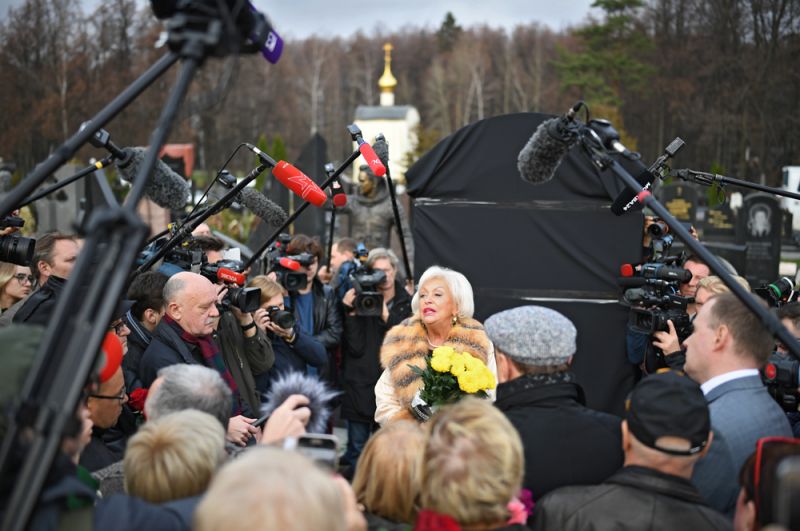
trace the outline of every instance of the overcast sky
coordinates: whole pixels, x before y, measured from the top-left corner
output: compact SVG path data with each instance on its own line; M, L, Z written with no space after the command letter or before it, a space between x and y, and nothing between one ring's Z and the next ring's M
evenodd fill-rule
M437 28L447 12L451 11L460 25L467 27L480 24L511 29L516 25L539 22L556 30L582 22L590 11L591 0L497 0L493 1L463 0L418 0L388 1L381 4L375 1L337 0L252 0L255 6L270 17L279 34L286 38L304 38L311 35L326 36L349 36L360 29L371 36L376 30L390 32L407 26ZM0 20L5 18L9 6L20 6L24 0L0 0ZM82 0L84 10L88 12L94 9L102 0ZM139 0L141 4L150 3Z

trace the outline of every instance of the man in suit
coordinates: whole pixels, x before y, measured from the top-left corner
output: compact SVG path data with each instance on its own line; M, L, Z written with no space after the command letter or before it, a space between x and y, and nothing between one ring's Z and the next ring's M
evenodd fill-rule
M692 480L712 507L732 516L738 492L737 475L745 460L755 450L756 440L769 436L793 436L789 424L779 405L770 397L762 383L758 370L765 365L774 345L773 339L756 315L751 312L731 292L715 296L702 306L694 322L694 332L684 343L686 350L685 372L700 385L709 405L715 442L706 459L700 461L695 468Z

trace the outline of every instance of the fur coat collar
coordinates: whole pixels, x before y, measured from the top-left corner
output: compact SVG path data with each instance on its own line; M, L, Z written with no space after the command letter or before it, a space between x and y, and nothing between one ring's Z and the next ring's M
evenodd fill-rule
M431 349L427 339L425 328L420 318L413 315L387 332L380 353L382 367L390 371L391 381L396 395L405 409L409 408L412 400L421 383L421 378L410 369L408 365L414 365L422 369L426 368L426 358ZM452 328L443 346L449 346L461 352L466 352L486 363L493 349L492 345L481 323L472 318L460 318Z

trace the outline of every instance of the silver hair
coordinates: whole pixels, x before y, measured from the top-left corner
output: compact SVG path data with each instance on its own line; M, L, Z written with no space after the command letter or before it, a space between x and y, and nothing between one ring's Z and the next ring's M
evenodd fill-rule
M372 268L378 259L388 259L393 269L397 270L399 264L399 260L395 253L392 250L378 247L369 251L368 257L366 263L366 267Z
M166 306L171 302L175 302L178 296L186 287L186 282L182 279L172 275L164 285L162 295Z
M414 315L419 315L419 290L428 281L434 279L442 279L447 285L457 309L457 316L463 318L472 318L474 313L474 303L473 290L471 285L465 276L461 273L451 269L438 266L430 266L422 275L417 285L417 289L412 299L412 310Z
M232 409L232 392L217 371L197 364L177 364L162 368L158 372L158 377L163 378L162 382L147 399L147 415L150 420L155 419L170 413L192 409L199 410L210 414L220 421L226 430Z

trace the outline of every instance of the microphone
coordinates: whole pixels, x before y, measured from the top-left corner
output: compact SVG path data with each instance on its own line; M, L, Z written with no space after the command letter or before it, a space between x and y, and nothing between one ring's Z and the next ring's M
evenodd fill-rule
M263 220L274 226L280 226L288 220L288 215L283 209L254 188L246 187L239 192L238 201Z
M327 195L316 183L294 166L284 161L277 162L257 147L248 143L243 144L253 152L265 163L272 166L272 173L282 184L304 200L320 208L327 200Z
M635 179L643 188L639 191L635 192L626 187L615 199L611 206L611 210L617 217L631 211L639 204L638 195L641 191L650 191L656 178L656 176L649 169L644 167L642 163L635 162L643 168Z
M223 282L234 283L240 286L243 286L246 280L246 276L230 269L220 267L217 270L217 279Z
M386 174L386 167L382 161L378 156L372 146L371 146L359 136L359 150L373 173L380 178Z
M288 372L272 382L270 390L266 396L266 400L260 412L264 415L269 415L287 399L294 394L304 395L309 401L307 406L311 413L307 426L307 431L311 433L321 433L325 431L330 412L329 402L341 393L329 389L327 384L312 376L307 376L299 372Z
M144 191L145 195L164 208L176 210L182 209L186 204L189 194L189 185L185 180L166 165L160 158L156 163L153 172L149 177ZM124 155L117 163L118 170L126 180L132 182L137 174L140 166L144 161L146 149L138 147L134 148L125 148L121 150Z
M331 185L332 202L335 208L340 208L346 206L347 202L347 197L343 190L341 185L338 180L334 180Z
M372 146L373 151L378 157L385 168L389 168L389 148L387 143L383 134L376 135L376 139L375 142Z
M541 123L519 154L517 164L518 170L523 180L536 185L545 183L551 180L564 157L577 141L578 137L574 129L575 115L584 102L578 102L565 115L549 119Z
M304 200L318 207L323 206L327 200L327 194L312 180L297 168L290 164L284 161L279 161L272 170L272 174L285 186Z

